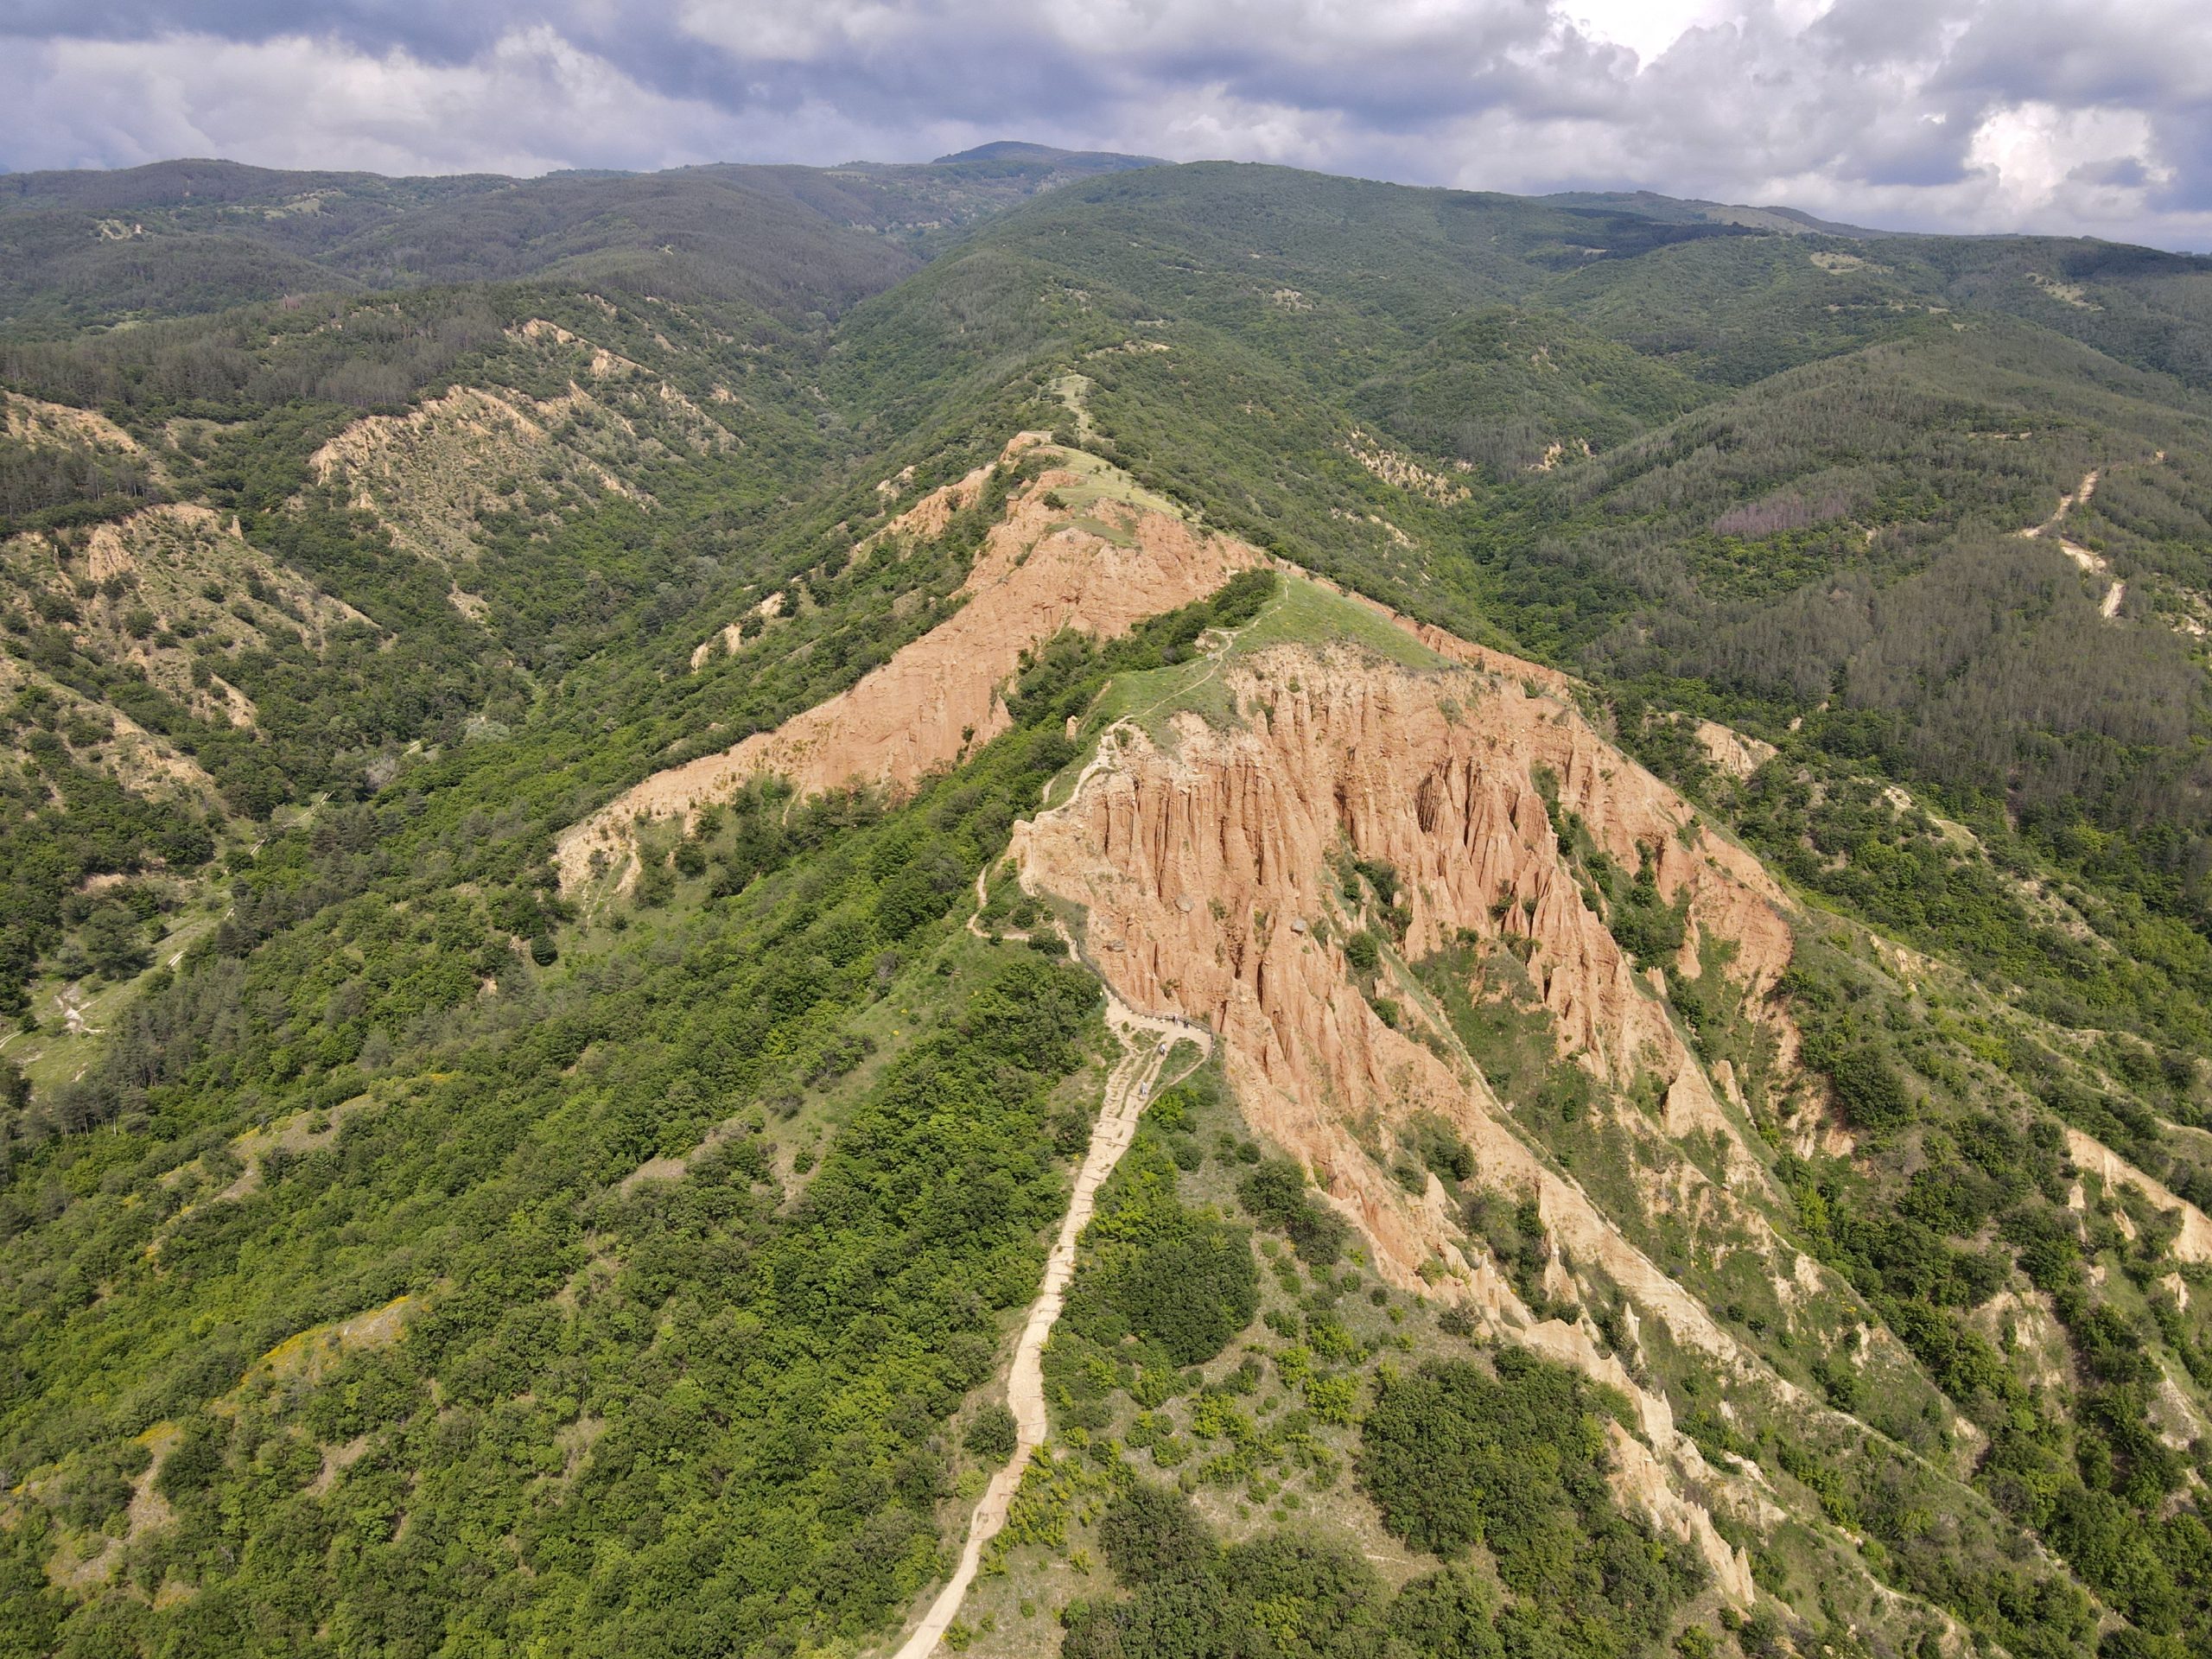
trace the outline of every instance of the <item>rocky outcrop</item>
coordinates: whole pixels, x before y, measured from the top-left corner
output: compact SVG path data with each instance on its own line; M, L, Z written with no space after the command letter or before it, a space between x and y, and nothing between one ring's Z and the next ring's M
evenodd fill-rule
M2110 1189L2133 1185L2157 1209L2178 1214L2178 1227L2169 1249L2177 1261L2200 1263L2212 1262L2212 1220L2196 1207L2088 1135L2069 1126L2066 1130L2068 1156L2080 1170L2095 1173Z
M1568 700L1487 666L1414 672L1336 647L1263 653L1224 670L1233 696L1249 717L1232 731L1180 715L1173 746L1161 749L1131 728L1113 734L1114 755L1065 809L1020 830L1020 854L1032 880L1090 908L1091 938L1125 947L1096 954L1117 988L1141 1007L1177 1007L1223 1029L1274 1091L1341 1109L1373 1096L1459 1090L1449 1067L1375 1017L1351 979L1339 946L1322 944L1302 922L1331 912L1338 851L1395 867L1408 913L1403 954L1417 959L1461 937L1525 939L1529 968L1567 1049L1617 1085L1656 1071L1666 1084L1667 1128L1675 1133L1721 1122L1718 1103L1660 1000L1588 904L1558 849L1538 777L1554 779L1558 800L1624 867L1653 860L1662 896L1687 893L1692 922L1737 947L1732 971L1760 992L1787 966L1791 943L1778 892L1753 857L1698 824L1686 804L1593 733Z
M1618 1090L1658 1080L1652 1135L1707 1134L1724 1158L1719 1182L1686 1159L1669 1160L1655 1202L1726 1219L1774 1271L1813 1294L1822 1280L1732 1188L1764 1189L1764 1166L1744 1147L1741 1113L1691 1053L1659 988L1617 943L1560 843L1567 813L1623 868L1649 868L1662 898L1684 901L1691 933L1676 969L1707 972L1697 940L1728 945L1727 969L1787 1052L1795 1035L1764 996L1790 959L1783 896L1754 858L1700 823L1686 802L1614 748L1583 718L1567 677L1370 607L1412 640L1387 652L1350 643L1220 647L1205 677L1212 723L1192 712L1111 728L1064 804L1017 828L1010 851L1028 888L1082 909L1084 954L1125 1004L1210 1027L1246 1118L1303 1162L1332 1202L1357 1222L1385 1280L1477 1309L1490 1328L1618 1388L1635 1402L1640 1433L1618 1437L1614 1478L1622 1497L1700 1551L1732 1599L1753 1598L1748 1560L1713 1523L1713 1495L1764 1524L1782 1514L1754 1475L1713 1467L1585 1314L1540 1318L1464 1227L1456 1201L1436 1181L1409 1195L1368 1141L1418 1113L1434 1112L1459 1128L1490 1187L1533 1192L1554 1247L1552 1293L1571 1304L1608 1281L1679 1347L1701 1353L1720 1375L1819 1411L1639 1249L1576 1182L1535 1151L1416 983L1382 986L1407 1012L1386 1022L1348 963L1343 939L1377 918L1342 895L1348 860L1393 867L1403 909L1398 959L1411 962L1464 941L1508 950L1524 963L1563 1051ZM573 830L560 848L565 881L628 857L639 818L683 815L766 772L807 791L859 780L899 790L1005 728L1001 690L1025 649L1069 626L1106 635L1206 594L1262 556L1154 507L1087 498L1084 515L1053 504L1096 486L1087 472L1052 470L1014 494L964 584L964 608L837 698L729 750L652 778ZM940 531L988 481L971 475L923 500L858 552L891 557L896 537ZM1351 634L1379 644L1372 620L1352 617Z
M1665 1396L1638 1387L1585 1319L1535 1319L1494 1264L1468 1242L1441 1186L1410 1197L1362 1141L1362 1124L1433 1111L1455 1125L1474 1150L1485 1184L1536 1194L1547 1229L1564 1255L1616 1282L1644 1314L1732 1374L1796 1397L1689 1294L1635 1248L1580 1187L1532 1152L1480 1071L1459 1058L1440 1021L1432 1043L1383 1020L1363 994L1339 941L1354 922L1339 896L1344 858L1394 866L1406 911L1402 956L1414 960L1462 938L1504 943L1524 959L1566 1050L1611 1084L1657 1074L1667 1133L1714 1130L1734 1151L1730 1179L1764 1179L1665 1007L1591 907L1558 843L1545 789L1624 868L1651 862L1662 896L1684 895L1696 931L1736 947L1732 969L1756 995L1771 985L1790 957L1782 896L1754 858L1700 825L1685 802L1606 743L1582 718L1560 677L1408 624L1437 654L1432 668L1411 668L1345 645L1278 647L1227 663L1219 670L1239 720L1225 728L1179 714L1166 742L1117 726L1065 805L1017 829L1013 851L1027 887L1084 907L1087 956L1117 993L1135 1006L1201 1020L1219 1032L1225 1066L1247 1119L1301 1160L1370 1241L1377 1271L1402 1287L1465 1300L1527 1344L1620 1388L1637 1402L1649 1446L1624 1439L1618 1477L1661 1525L1698 1545L1730 1593L1749 1599L1748 1567L1675 1481L1728 1484L1675 1428ZM1696 1202L1735 1206L1686 1165ZM1766 1235L1783 1268L1806 1265Z
M623 480L639 461L677 454L715 454L739 447L737 439L679 390L643 365L541 318L507 330L506 350L530 373L515 377L525 385L566 382L566 390L547 398L499 385L451 385L400 415L365 416L347 427L310 455L308 472L317 483L341 490L353 507L378 516L399 548L448 565L474 559L479 548L479 518L493 513L520 513L548 522L613 496L650 505L651 499Z
M96 452L144 457L146 451L128 432L98 412L0 391L0 433L12 441L35 448L88 448Z
M1442 505L1452 505L1467 499L1471 493L1468 487L1425 467L1404 453L1384 447L1361 430L1354 429L1344 443L1344 451L1380 480Z
M35 667L0 656L0 701L12 702L22 690L32 690L67 718L83 718L96 725L105 721L112 730L107 740L76 751L77 756L130 791L152 796L186 791L212 804L217 798L214 782L193 757L176 748L168 738L147 731L112 706L96 702Z
M1775 746L1709 720L1700 720L1695 722L1694 733L1709 761L1719 772L1739 779L1748 779L1778 753Z
M1264 562L1255 550L1162 511L1119 505L1116 526L1081 523L1049 500L1057 489L1081 482L1077 474L1049 468L1009 499L1006 516L990 530L962 588L963 608L844 692L771 732L647 779L566 833L557 852L564 887L588 879L595 853L603 868L626 868L633 855L635 820L690 815L701 804L726 798L754 775L780 774L804 794L858 782L899 792L1005 730L1010 721L1001 693L1027 652L1066 628L1111 638L1145 619L1210 595L1234 574ZM894 535L943 533L951 512L979 495L988 469L919 501L886 531Z
M519 504L524 486L557 489L562 505L572 507L601 493L635 494L618 477L558 434L566 418L581 410L599 411L588 392L541 402L515 391L454 385L402 416L367 416L325 443L309 457L308 473L319 483L343 487L352 508L377 516L398 547L442 563L470 560L476 555L479 517Z
M156 505L92 526L72 543L55 532L29 531L0 541L0 613L60 628L83 656L141 677L201 720L244 728L257 723L254 704L224 677L236 654L301 644L321 652L339 628L374 628L363 613L329 594L242 537L235 519L194 503ZM127 730L137 731L116 709L112 716ZM204 782L195 764L182 769ZM175 750L166 741L148 752Z

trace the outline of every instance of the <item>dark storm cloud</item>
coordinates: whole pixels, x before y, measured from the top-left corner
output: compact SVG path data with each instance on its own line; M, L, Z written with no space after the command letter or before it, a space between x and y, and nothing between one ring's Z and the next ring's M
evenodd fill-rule
M913 159L1001 136L1188 157L1224 155L1431 182L1510 189L1634 187L1803 208L1866 222L1977 230L2025 226L2204 246L2212 234L2212 21L2180 0L925 0L912 4L861 0L559 0L539 5L397 0L116 0L92 5L0 0L0 162L13 167L126 164L168 155L219 153L272 164L527 172L569 164L650 167L711 159Z

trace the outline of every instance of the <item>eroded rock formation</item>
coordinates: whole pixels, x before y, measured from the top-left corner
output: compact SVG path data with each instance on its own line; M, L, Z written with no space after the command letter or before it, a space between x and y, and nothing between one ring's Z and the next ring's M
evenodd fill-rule
M1560 808L1577 813L1601 847L1626 868L1654 861L1662 897L1687 893L1694 927L1735 946L1732 972L1759 993L1787 966L1790 945L1779 893L1753 857L1702 827L1681 798L1605 743L1564 697L1485 668L1443 664L1424 674L1334 648L1267 652L1223 671L1246 720L1236 730L1179 715L1174 744L1163 749L1129 727L1111 734L1115 753L1067 807L1017 832L1026 877L1087 907L1095 957L1122 992L1142 1007L1175 1007L1223 1030L1267 1090L1328 1116L1381 1096L1419 1106L1463 1086L1430 1051L1382 1023L1357 989L1338 944L1323 944L1306 924L1335 908L1333 860L1347 855L1395 866L1408 912L1402 953L1418 959L1465 934L1528 939L1528 967L1567 1048L1616 1085L1651 1071L1663 1078L1669 1131L1726 1126L1712 1089L1655 992L1590 906L1559 849L1538 777L1554 779ZM1686 943L1682 970L1699 969Z
M634 820L690 815L700 804L726 798L752 777L772 772L788 779L803 795L855 782L881 786L895 794L1004 731L1010 721L1001 694L1027 652L1068 627L1106 638L1213 593L1231 575L1263 560L1244 543L1203 531L1170 513L1116 502L1117 534L1102 535L1047 501L1054 490L1079 482L1078 474L1050 467L1009 499L1007 514L990 531L962 588L963 608L844 692L768 733L645 779L564 835L558 853L564 887L586 880L595 852L607 867L626 867L632 857ZM952 509L972 501L982 485L980 474L918 501L887 533L943 534Z
M1220 1033L1227 1069L1247 1119L1300 1159L1370 1242L1378 1271L1401 1286L1467 1300L1535 1347L1629 1392L1654 1451L1624 1437L1619 1477L1660 1523L1696 1542L1732 1594L1751 1595L1746 1565L1667 1478L1661 1459L1693 1480L1716 1478L1674 1424L1664 1396L1639 1388L1585 1321L1534 1318L1493 1263L1470 1247L1441 1186L1410 1197L1361 1141L1362 1120L1439 1113L1466 1137L1490 1185L1535 1192L1550 1235L1576 1262L1599 1268L1678 1341L1707 1353L1727 1371L1794 1394L1614 1226L1580 1188L1535 1155L1480 1073L1381 1018L1345 956L1339 870L1347 858L1394 866L1407 912L1402 954L1412 961L1462 938L1517 940L1565 1049L1616 1085L1648 1072L1663 1079L1666 1131L1716 1130L1734 1150L1730 1179L1758 1179L1758 1166L1653 989L1589 906L1560 846L1544 788L1624 868L1651 861L1662 896L1685 894L1694 929L1733 944L1732 970L1758 994L1788 965L1791 940L1779 893L1754 859L1701 826L1682 800L1607 744L1582 718L1559 678L1421 630L1440 655L1433 669L1412 669L1344 645L1276 648L1222 668L1240 722L1227 728L1180 714L1166 744L1119 726L1067 804L1017 829L1014 851L1027 886L1083 906L1089 958L1119 994L1136 1006L1203 1020Z

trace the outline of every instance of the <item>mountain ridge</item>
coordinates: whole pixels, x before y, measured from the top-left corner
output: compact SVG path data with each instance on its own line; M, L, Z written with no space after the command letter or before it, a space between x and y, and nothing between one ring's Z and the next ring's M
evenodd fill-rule
M1221 164L1121 168L1033 189L1059 163L1027 153L849 178L809 168L551 181L495 215L318 205L241 235L212 211L138 238L63 216L15 279L41 310L0 328L4 988L16 1027L0 1037L0 1634L29 1650L889 1652L917 1628L975 1655L1312 1654L2196 1659L2209 1607L2212 864L2203 820L2212 495L2199 264L2043 239L1848 238ZM356 293L154 283L143 243L350 262ZM1082 1226L1073 1184L1118 1153Z

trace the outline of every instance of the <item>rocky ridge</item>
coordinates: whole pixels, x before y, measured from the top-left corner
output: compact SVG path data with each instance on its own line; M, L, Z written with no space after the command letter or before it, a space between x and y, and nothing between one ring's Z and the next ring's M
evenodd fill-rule
M168 502L78 531L29 531L0 542L0 616L18 633L48 628L90 658L126 668L201 720L240 729L258 724L258 713L251 697L224 677L229 658L298 643L320 652L340 630L372 630L368 619L252 545L233 521L199 504ZM32 687L54 704L113 726L118 740L96 757L99 767L132 788L209 787L200 765L168 737L147 731L118 708L88 698L34 659L0 663L0 685Z
M1715 1453L1682 1428L1645 1351L1653 1340L1721 1385L1723 1416L1807 1424L1901 1471L1970 1529L1987 1526L1988 1503L1963 1484L1981 1441L1846 1284L1783 1236L1788 1205L1761 1154L1742 1082L1725 1059L1703 1058L1669 1004L1669 976L1705 986L1754 1026L1775 1081L1804 1098L1806 1133L1833 1142L1815 1085L1796 1071L1797 1034L1774 989L1793 956L1794 907L1762 865L1591 725L1569 677L1408 620L1278 565L1298 626L1262 615L1238 637L1208 636L1209 658L1107 694L1085 728L1093 751L1052 807L1015 828L1007 864L1030 893L1052 905L1120 1005L1209 1028L1245 1120L1299 1160L1326 1200L1355 1224L1381 1278L1464 1310L1477 1329L1572 1366L1625 1395L1635 1427L1611 1426L1617 1494L1700 1554L1729 1600L1758 1599L1743 1537L1791 1529L1863 1610L1909 1605L1867 1569L1850 1535L1805 1521L1753 1463ZM964 607L842 695L730 750L652 777L571 830L558 848L564 886L632 875L637 824L690 813L770 772L806 794L859 781L897 793L1006 727L1002 690L1028 648L1068 626L1106 635L1205 594L1266 556L1151 505L1096 499L1096 461L1065 453L1010 493L963 586ZM1521 966L1556 1052L1599 1083L1641 1166L1633 1197L1594 1194L1517 1119L1416 970L1454 950L1508 954ZM1655 1217L1680 1228L1705 1262L1735 1258L1771 1286L1789 1331L1834 1338L1866 1385L1929 1404L1943 1450L1914 1452L1808 1392L1639 1242ZM1442 1119L1471 1151L1482 1187L1533 1198L1548 1241L1539 1295L1494 1255L1434 1174L1411 1189L1388 1154L1425 1118ZM1591 875L1593 859L1633 874L1681 918L1681 942L1662 963L1635 959ZM982 494L988 467L928 494L854 552L897 557L904 538L939 535ZM1355 963L1348 942L1388 936L1379 959ZM1605 1305L1625 1312L1625 1333L1592 1318ZM1023 434L1001 464L1040 440Z
M1734 944L1747 982L1763 991L1789 959L1782 896L1751 857L1696 824L1685 803L1603 742L1573 708L1560 678L1428 630L1410 630L1437 654L1433 668L1411 671L1343 646L1273 648L1221 671L1243 721L1226 730L1181 713L1166 746L1130 724L1115 728L1071 801L1017 829L1014 850L1025 886L1086 912L1087 959L1134 1006L1196 1018L1218 1032L1229 1077L1247 1120L1294 1154L1370 1243L1377 1271L1401 1287L1467 1302L1504 1332L1630 1394L1650 1446L1623 1433L1617 1451L1624 1492L1700 1549L1731 1595L1751 1599L1749 1566L1684 1490L1730 1484L1675 1427L1665 1397L1641 1388L1586 1323L1535 1317L1494 1262L1469 1242L1440 1183L1409 1195L1362 1141L1363 1121L1439 1114L1465 1136L1491 1185L1536 1191L1548 1229L1574 1261L1599 1265L1649 1316L1742 1376L1792 1393L1616 1229L1573 1182L1534 1154L1477 1068L1452 1063L1441 1020L1425 1032L1393 1028L1363 993L1341 941L1352 926L1333 870L1347 855L1395 867L1406 899L1402 957L1414 960L1465 934L1521 940L1568 1053L1617 1083L1652 1067L1666 1077L1664 1133L1717 1130L1731 1142L1730 1179L1756 1182L1760 1169L1654 993L1587 905L1560 858L1537 773L1549 768L1560 797L1624 863L1656 857L1662 893L1687 893L1694 925ZM1789 1272L1818 1271L1775 1241ZM1703 1192L1696 1201L1739 1210L1726 1192Z
M1070 507L1052 505L1058 492L1084 485L1087 474L1069 465L1052 464L1009 497L1006 514L990 531L961 589L962 608L839 696L727 751L664 771L636 785L565 833L556 852L564 888L589 880L594 857L626 882L634 867L634 822L689 816L701 804L725 798L753 776L780 774L804 794L854 783L897 792L1001 733L1009 722L1001 691L1024 655L1065 628L1111 638L1147 618L1205 597L1236 572L1264 562L1255 550L1155 507L1116 502L1116 523L1084 522ZM855 550L855 556L895 556L900 537L943 536L954 512L975 502L988 467L927 494ZM1042 434L1023 434L1008 445L1001 465L1041 442Z
M510 385L454 385L401 415L371 415L352 423L310 455L307 470L315 482L342 491L351 505L379 518L397 546L440 564L465 565L477 552L479 521L487 514L518 511L534 517L583 512L610 496L650 506L652 497L626 480L640 464L677 453L715 455L737 447L738 441L681 390L642 365L541 318L507 330L505 346L513 359L508 377L548 395Z

